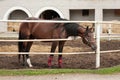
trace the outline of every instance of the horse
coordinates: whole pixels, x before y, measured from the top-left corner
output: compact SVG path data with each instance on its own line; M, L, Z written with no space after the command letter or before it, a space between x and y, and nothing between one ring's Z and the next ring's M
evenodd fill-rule
M68 38L70 36L75 36L73 37L80 36L82 39L83 43L87 45L93 49L91 50L96 50L97 47L96 46L95 40L93 34L93 28L88 28L90 27L85 28L82 26L81 26L77 23L49 23L41 22L43 23L39 22L22 22L20 26L19 33L19 40L24 39L57 39ZM51 47L51 51L50 52L54 53L56 49L57 45L58 47L58 52L61 53L63 52L63 48L66 41L51 41L52 43ZM31 47L33 43L34 42L18 42L18 51L21 52L29 52ZM23 56L23 65L27 64L24 62L26 61L29 67L33 67L32 63L31 65L31 61L29 55L29 54L19 54L18 56L18 60L20 63L20 59L21 55ZM59 54L58 57L58 67L61 68L63 67L62 62L62 54ZM50 55L48 58L48 67L51 67L52 65L53 56L55 55L51 54ZM27 20L39 20L38 18L30 17L32 18L28 18ZM67 19L57 18L53 20L63 20L68 21Z

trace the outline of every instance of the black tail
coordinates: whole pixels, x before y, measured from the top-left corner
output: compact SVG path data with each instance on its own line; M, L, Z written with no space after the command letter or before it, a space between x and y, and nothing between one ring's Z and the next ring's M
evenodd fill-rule
M22 51L23 47L22 49L23 45L23 42L18 42L18 51L21 52L22 52ZM22 38L21 32L19 32L19 38L17 39L21 40Z
M23 52L23 42L18 42L18 52ZM19 40L23 39L21 32L19 32L19 39L18 37ZM18 60L20 63L20 59L22 54L18 54Z

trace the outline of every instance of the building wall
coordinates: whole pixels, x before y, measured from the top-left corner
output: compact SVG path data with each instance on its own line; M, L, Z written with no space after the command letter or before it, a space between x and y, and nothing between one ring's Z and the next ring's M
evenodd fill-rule
M72 9L119 9L120 7L119 2L120 4L120 0L28 0L30 1L26 0L1 0L0 3L0 4L2 8L2 12L0 14L0 19L4 19L3 18L5 14L10 8L15 7L21 7L28 10L31 14L33 16L35 16L38 11L45 7L52 7L58 9L65 17L69 19L70 15L69 17L69 10Z
M70 10L70 18L71 20L75 20L88 21L94 21L95 17L94 19L95 11L93 9L89 9L91 10L87 10L89 11L88 15L84 16L82 14L82 10Z
M120 9L120 0L0 0L0 5L1 7L0 12L1 10L0 15L0 19L8 19L10 14L11 13L16 10L21 10L25 12L29 17L33 16L38 17L44 10L51 9L55 10L59 15L60 13L60 16L65 18L70 19L70 18L74 20L94 20L98 21L107 20L111 20L115 19L120 20L119 15L118 17L114 17L110 10L108 9ZM86 17L81 17L83 16L77 17L77 15L81 15L81 10L83 9L89 9L90 11L90 16ZM2 31L6 31L8 30L6 30L7 26L5 26L5 23L1 23L0 21L0 31L2 28ZM80 10L76 12L71 12L70 10ZM109 15L113 16L111 17L109 17ZM103 17L104 15L104 19ZM3 25L4 27L2 27ZM106 11L103 11L104 10ZM110 14L109 13L110 11ZM73 14L70 14L71 13ZM3 29L4 28L4 30Z
M103 20L106 21L120 21L120 9L118 14L119 15L115 14L115 9L107 9L103 10L103 12L104 16L103 14Z

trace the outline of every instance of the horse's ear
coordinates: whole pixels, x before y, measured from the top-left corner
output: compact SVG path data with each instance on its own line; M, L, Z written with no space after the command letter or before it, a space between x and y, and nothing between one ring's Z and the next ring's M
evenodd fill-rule
M89 26L87 26L86 31L90 30L89 29Z
M90 30L88 31L93 32L94 32L94 28L93 27L89 28L89 26L87 26L86 31Z
M88 34L89 27L87 26L85 33L86 34Z

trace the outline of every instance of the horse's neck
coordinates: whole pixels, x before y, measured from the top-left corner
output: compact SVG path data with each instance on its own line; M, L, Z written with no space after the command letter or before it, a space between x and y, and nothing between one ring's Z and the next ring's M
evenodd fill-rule
M78 32L81 34L84 34L86 32L86 28L85 28L81 26L78 28Z

